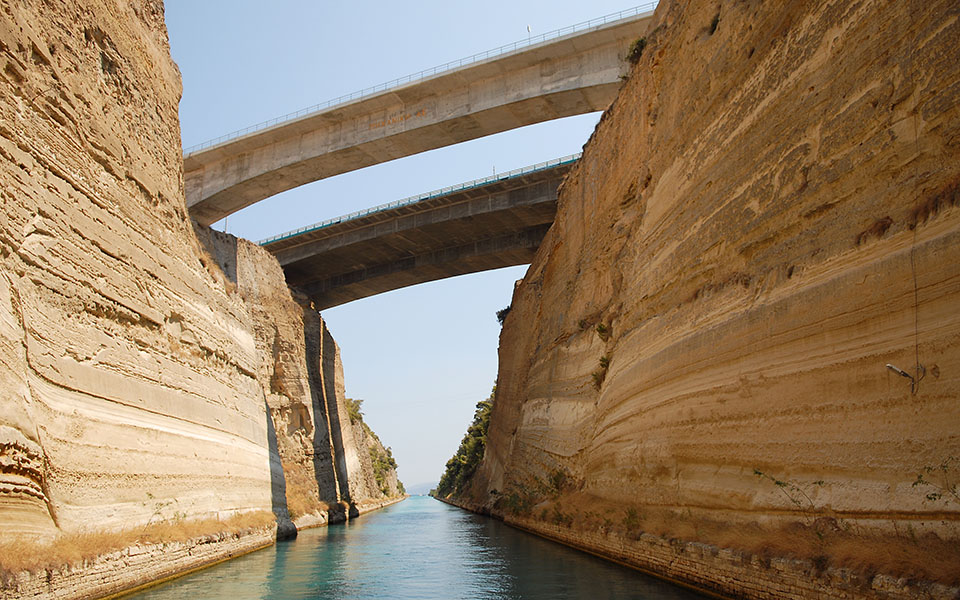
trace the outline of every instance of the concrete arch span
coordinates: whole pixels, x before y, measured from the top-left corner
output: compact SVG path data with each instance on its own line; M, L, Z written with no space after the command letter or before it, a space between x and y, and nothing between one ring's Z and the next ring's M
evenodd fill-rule
M441 147L553 119L604 110L614 98L628 66L624 59L631 43L646 31L653 12L646 12L566 35L298 118L189 154L183 159L187 203L192 217L207 225L274 194L327 177Z

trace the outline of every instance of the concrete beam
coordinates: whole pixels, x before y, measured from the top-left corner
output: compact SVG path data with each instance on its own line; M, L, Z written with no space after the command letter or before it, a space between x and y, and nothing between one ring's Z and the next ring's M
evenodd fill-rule
M309 295L318 311L355 300L417 284L470 273L530 263L551 224L545 224L505 235L457 246L450 246L424 254L406 257L396 261L353 271L311 283L298 289Z
M276 193L337 174L429 150L544 121L606 109L615 96L627 66L623 61L630 44L647 30L652 12L565 36L358 100L262 130L184 157L184 170L187 204L193 218L206 225Z
M393 208L266 243L262 246L276 256L284 269L288 284L306 293L320 309L414 284L474 272L528 263L555 217L557 193L564 177L575 163L568 162L434 197L412 204Z

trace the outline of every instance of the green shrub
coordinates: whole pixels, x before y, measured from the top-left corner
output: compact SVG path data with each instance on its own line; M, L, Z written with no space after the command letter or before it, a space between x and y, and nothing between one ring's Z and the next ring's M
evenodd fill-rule
M473 422L469 427L456 453L446 464L445 470L436 489L436 497L446 497L460 493L479 466L484 456L486 439L496 388L495 387L488 399L480 402L476 406Z
M345 402L347 407L349 418L352 425L358 422L362 422L363 418L361 409L363 401L362 399L356 399L346 398Z
M602 386L606 374L605 370L602 369L591 373L592 382L595 389L599 390Z
M645 37L640 37L632 43L627 54L627 60L632 64L636 64L641 57L646 45L646 41Z
M569 527L573 524L573 515L563 513L555 504L553 508L552 522L557 525L561 525Z
M539 500L539 496L522 485L514 485L509 493L499 496L494 506L514 515L522 516L531 514L532 508ZM543 511L541 511L541 516L543 515Z
M392 449L388 447L383 450L375 446L369 448L374 477L378 487L382 494L386 495L390 495L389 483L388 478L390 473L396 470L397 464L392 455ZM402 494L402 484L397 483L400 489Z
M596 326L596 331L598 335L601 339L605 341L609 338L610 330L607 326L602 323L598 323Z
M549 480L550 485L555 494L559 494L562 490L568 478L568 475L566 471L562 469L557 469L550 475Z

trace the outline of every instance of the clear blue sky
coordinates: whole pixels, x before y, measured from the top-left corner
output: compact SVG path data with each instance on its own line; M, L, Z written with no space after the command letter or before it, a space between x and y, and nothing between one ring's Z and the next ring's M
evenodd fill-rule
M415 3L369 2L326 2L299 0L166 0L166 17L173 57L182 72L184 90L179 112L184 147L367 87L526 38L528 25L533 36L633 7L641 2L597 0L588 3L563 0L492 1L476 3L429 0ZM347 396L364 400L365 419L396 455L401 479L408 485L436 481L469 425L476 403L487 397L496 377L499 328L494 313L509 304L514 283L527 267L514 267L405 288L322 312L342 350ZM426 153L327 179L283 193L228 217L228 232L254 241L318 221L450 185L578 152L594 129L599 113L542 124Z

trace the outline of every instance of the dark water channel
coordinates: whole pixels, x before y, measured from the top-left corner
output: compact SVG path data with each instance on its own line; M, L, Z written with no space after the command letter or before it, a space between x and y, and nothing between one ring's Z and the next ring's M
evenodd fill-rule
M400 503L345 524L302 531L296 540L282 543L125 598L160 600L207 598L212 599L500 599L551 600L563 598L673 600L702 598L691 592L591 556L511 528L493 519L474 515L425 497L412 497Z

